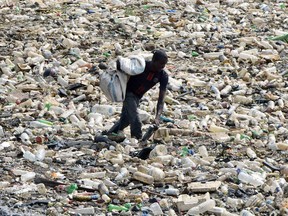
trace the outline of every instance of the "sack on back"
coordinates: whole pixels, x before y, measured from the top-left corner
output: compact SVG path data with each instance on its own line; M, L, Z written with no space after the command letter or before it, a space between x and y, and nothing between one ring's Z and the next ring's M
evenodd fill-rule
M141 74L145 69L146 62L144 57L140 55L132 55L127 58L125 57L118 57L118 60L120 64L120 70L116 70L115 61L113 67L103 72L100 76L100 87L104 94L110 101L115 102L120 102L124 101L126 93L127 82L128 82L130 76Z
M113 70L109 70L104 72L100 75L100 87L104 94L110 101L115 102L120 102L124 101L126 92L126 88L129 77L130 76L121 71Z

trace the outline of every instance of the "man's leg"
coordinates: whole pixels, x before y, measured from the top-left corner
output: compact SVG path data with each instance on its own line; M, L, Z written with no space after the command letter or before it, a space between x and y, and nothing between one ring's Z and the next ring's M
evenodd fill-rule
M123 106L122 107L120 119L116 122L108 132L109 133L116 133L120 130L124 130L130 123L128 113L129 113L129 109L130 105L132 99L130 98L132 93L129 93L127 92L125 99L123 102Z
M132 93L130 93L127 100L127 108L128 106L127 114L129 121L130 125L131 137L135 137L137 139L141 139L142 137L142 131L141 129L142 125L140 120L138 111L137 109L139 105L139 100L140 100L137 96Z
M134 138L141 139L142 137L142 132L141 128L142 126L137 109L139 105L139 101L140 99L135 95L133 93L127 92L123 105L120 118L108 132L108 133L112 133L112 132L116 133L121 130L123 130L130 124L131 137L136 137Z

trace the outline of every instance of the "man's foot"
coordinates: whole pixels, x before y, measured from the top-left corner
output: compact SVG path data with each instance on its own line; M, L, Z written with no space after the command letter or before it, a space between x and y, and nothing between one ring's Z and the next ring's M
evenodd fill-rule
M111 140L119 143L124 141L126 137L124 133L120 131L117 133L112 132L114 133L107 133L107 137Z

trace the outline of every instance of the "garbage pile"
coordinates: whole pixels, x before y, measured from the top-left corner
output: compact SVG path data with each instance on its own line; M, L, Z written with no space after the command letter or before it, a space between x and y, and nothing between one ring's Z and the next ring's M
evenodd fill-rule
M0 215L227 215L287 215L288 200L287 167L288 133L287 117L288 97L287 90L288 60L288 3L284 0L263 1L253 0L181 0L177 1L149 0L142 1L100 0L51 1L37 0L16 1L2 0L0 4L0 119ZM170 59L165 69L169 75L169 83L161 125L143 146L129 136L129 128L125 132L126 138L120 142L107 139L96 139L97 135L110 128L119 116L122 104L110 102L102 93L99 86L99 76L116 57L139 53L149 58L153 49L164 49ZM149 131L154 117L158 94L158 86L148 92L141 101L139 110L143 124L143 132Z

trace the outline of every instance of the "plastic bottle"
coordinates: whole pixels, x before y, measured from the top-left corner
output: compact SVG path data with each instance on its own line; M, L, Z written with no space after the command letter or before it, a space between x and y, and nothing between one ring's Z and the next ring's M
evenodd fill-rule
M100 183L98 187L98 192L99 190L100 194L109 194L109 189L107 187L104 183Z
M24 158L32 162L36 161L36 156L32 153L29 151L25 151L23 155Z
M188 210L187 215L197 215L203 213L204 213L215 207L216 204L214 200L210 199L209 199L195 207L192 207L192 208Z
M71 109L67 110L61 114L60 118L62 118L66 119L67 118L75 112L75 110L74 109Z
M223 95L227 95L231 92L232 88L232 86L230 85L228 85L220 91L220 94Z
M86 95L85 94L81 94L83 95L79 95L78 97L72 99L74 103L75 102L81 101L86 99Z
M80 178L92 178L90 179L96 178L101 179L105 177L106 173L106 171L102 171L102 172L86 173L82 173L80 174Z
M155 161L156 161L163 164L163 165L167 165L170 164L174 157L171 155L159 155L161 156L157 156L155 159Z
M133 174L134 179L139 180L137 181L143 182L147 184L153 184L154 182L154 178L151 176L147 174L146 174L138 171Z
M163 210L167 211L170 207L170 203L169 205L168 199L161 199L159 202L159 204Z
M68 70L62 66L59 66L58 70L60 71L58 72L64 75L71 73L68 71L70 70Z
M216 133L229 132L229 129L227 129L223 127L218 126L213 123L212 122L208 129L210 132Z
M212 84L211 89L214 93L217 100L221 100L221 95L219 90L214 84L213 86Z
M243 210L240 212L240 216L256 216L249 211L244 209L245 210Z
M120 170L119 174L115 177L115 181L120 181L124 179L124 177L128 176L129 175L129 171L126 169L128 168L122 167Z
M24 132L20 135L20 137L21 141L25 144L28 145L32 144L30 140L30 138L28 134Z
M52 125L44 122L42 122L38 120L39 121L31 121L29 124L30 126L36 128L40 128L51 127L53 124Z
M118 185L116 184L110 180L106 178L103 180L103 182L104 184L109 187L114 187Z
M278 148L276 144L276 140L275 135L271 133L270 135L269 133L268 140L268 144L267 145L269 149L273 150L277 150Z
M61 76L58 76L57 79L58 83L63 87L67 87L69 84L70 83Z
M163 215L163 212L160 206L156 201L154 204L153 202L150 206L150 210L152 211L153 215L157 216L158 215Z
M173 105L178 104L176 105L180 105L180 102L167 95L166 95L164 100L166 104L167 103Z
M203 56L204 58L209 59L218 59L219 57L219 56L223 55L223 52L212 52L208 53L204 53Z
M41 161L43 161L45 157L46 153L46 151L44 147L40 147L37 151L35 155L36 160Z
M108 210L109 212L117 210L115 211L128 211L129 210L128 206L129 207L128 205L124 206L117 205L111 204L108 205Z
M165 194L167 195L178 196L180 194L179 189L175 188L167 188L169 189L165 189Z
M248 97L243 95L236 95L233 97L233 101L234 103L247 104L251 104L253 102L253 98L252 97Z
M204 146L200 146L198 150L200 155L200 156L204 157L208 157L209 156L208 153L207 148Z
M166 145L161 144L154 147L154 149L150 152L149 157L150 158L154 158L158 156L167 155L167 151L168 153Z
M46 190L45 184L41 183L39 184L37 184L37 189L39 193L40 194L45 195L47 192L47 188Z
M242 170L239 169L237 170L238 174L238 179L243 182L249 184L253 185L253 186L257 187L264 184L264 183L261 179L254 177L256 176L251 176L251 175Z
M253 207L258 206L262 204L262 201L263 203L265 199L262 193L259 193L250 197L249 198L245 203L245 206L248 207Z
M82 208L84 207L80 207L78 208L73 210L73 213L76 215L95 215L95 208L93 207L88 207Z
M105 203L107 203L111 202L111 198L106 194L102 194L102 197L101 195L102 201L103 199Z
M255 152L249 147L246 149L246 152L248 156L250 159L254 159L258 157L257 156Z
M78 188L77 184L73 183L67 187L66 190L68 194L71 194L78 189Z
M0 189L2 189L8 187L10 184L10 182L6 181L1 181L0 184Z
M148 129L146 133L143 135L142 142L143 142L147 141L158 128L159 127L155 125L151 125Z
M94 124L97 125L101 126L103 121L103 116L99 113L89 113L88 116L89 121L93 120L92 119L94 120Z
M106 116L110 116L114 114L116 111L115 107L114 107L110 105L107 105L97 104L93 106L91 110L93 112L99 113Z
M269 12L270 10L269 6L266 4L262 4L260 5L260 9L261 9L265 12Z
M231 207L239 207L243 206L244 203L242 199L239 199L228 197L226 203L227 201L227 204Z
M257 62L259 59L257 56L243 52L242 51L239 55L239 60L248 60L252 62L253 63Z
M194 168L196 167L196 164L188 157L183 157L185 158L181 158L181 163L183 168L191 167Z
M76 194L74 195L73 195L72 199L76 201L88 201L95 200L99 199L100 196L98 194L92 195L86 195Z
M25 182L30 180L34 179L36 175L35 172L28 172L22 175L21 176L21 181Z
M79 183L86 186L98 189L99 185L101 182L94 181L89 179L80 179L82 180L76 181Z
M0 137L4 137L5 135L5 133L3 128L0 124ZM0 150L1 150L1 149L0 148Z
M71 114L69 118L72 124L77 125L81 122L80 121L76 115L72 114L72 116Z
M151 169L150 167L147 174L152 176L153 177L155 181L160 181L164 180L165 176L165 174L163 170L159 168L155 167L151 167Z

